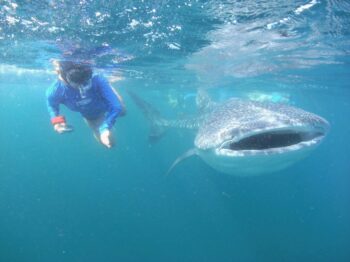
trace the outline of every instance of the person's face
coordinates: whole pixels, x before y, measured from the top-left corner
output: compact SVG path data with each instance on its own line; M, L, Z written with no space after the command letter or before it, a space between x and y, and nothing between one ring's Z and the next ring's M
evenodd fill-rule
M67 80L67 84L68 83L70 87L77 89L85 88L91 86L91 81L92 83L91 79L88 80L82 83L78 83L71 81Z
M91 72L82 70L72 69L74 70L69 71L66 76L66 80L69 86L70 86L73 88L81 88L86 87L91 85Z

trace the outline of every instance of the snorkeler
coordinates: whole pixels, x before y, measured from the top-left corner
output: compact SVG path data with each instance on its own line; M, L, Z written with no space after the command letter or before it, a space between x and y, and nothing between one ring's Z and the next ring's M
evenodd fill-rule
M68 125L64 116L60 115L59 104L63 104L71 110L80 112L93 132L96 139L108 148L112 147L114 143L112 136L112 128L115 123L116 118L125 114L125 108L121 97L110 85L106 78L100 75L94 75L91 64L85 62L63 61L55 61L54 64L59 79L48 89L46 93L48 110L51 118L51 122L56 132L63 133L73 131L72 126Z

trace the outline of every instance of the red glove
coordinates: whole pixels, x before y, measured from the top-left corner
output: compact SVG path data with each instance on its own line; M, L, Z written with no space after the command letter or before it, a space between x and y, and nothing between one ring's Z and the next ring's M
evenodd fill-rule
M52 126L53 125L64 123L64 124L66 123L65 118L64 116L57 116L51 119Z

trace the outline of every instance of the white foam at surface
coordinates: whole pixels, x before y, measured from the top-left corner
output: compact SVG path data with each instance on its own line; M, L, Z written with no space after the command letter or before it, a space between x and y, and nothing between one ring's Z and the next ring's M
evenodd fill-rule
M294 13L298 15L305 11L306 10L310 9L312 7L318 3L316 0L313 0L307 4L301 6L297 8L294 12Z
M37 75L41 75L45 74L48 75L52 75L55 73L51 70L37 69L31 69L18 67L14 65L0 64L0 74L13 74L18 75L29 74L33 75L33 74Z

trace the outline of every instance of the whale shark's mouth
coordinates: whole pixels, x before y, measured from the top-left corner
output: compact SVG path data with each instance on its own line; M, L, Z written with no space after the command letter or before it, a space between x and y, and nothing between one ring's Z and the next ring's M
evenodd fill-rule
M319 143L325 135L325 133L319 130L312 130L286 129L274 129L272 130L266 130L258 132L248 135L242 137L238 139L236 138L231 140L225 141L219 149L220 154L230 155L234 154L235 155L258 154L285 153L283 152L289 151L296 150Z

